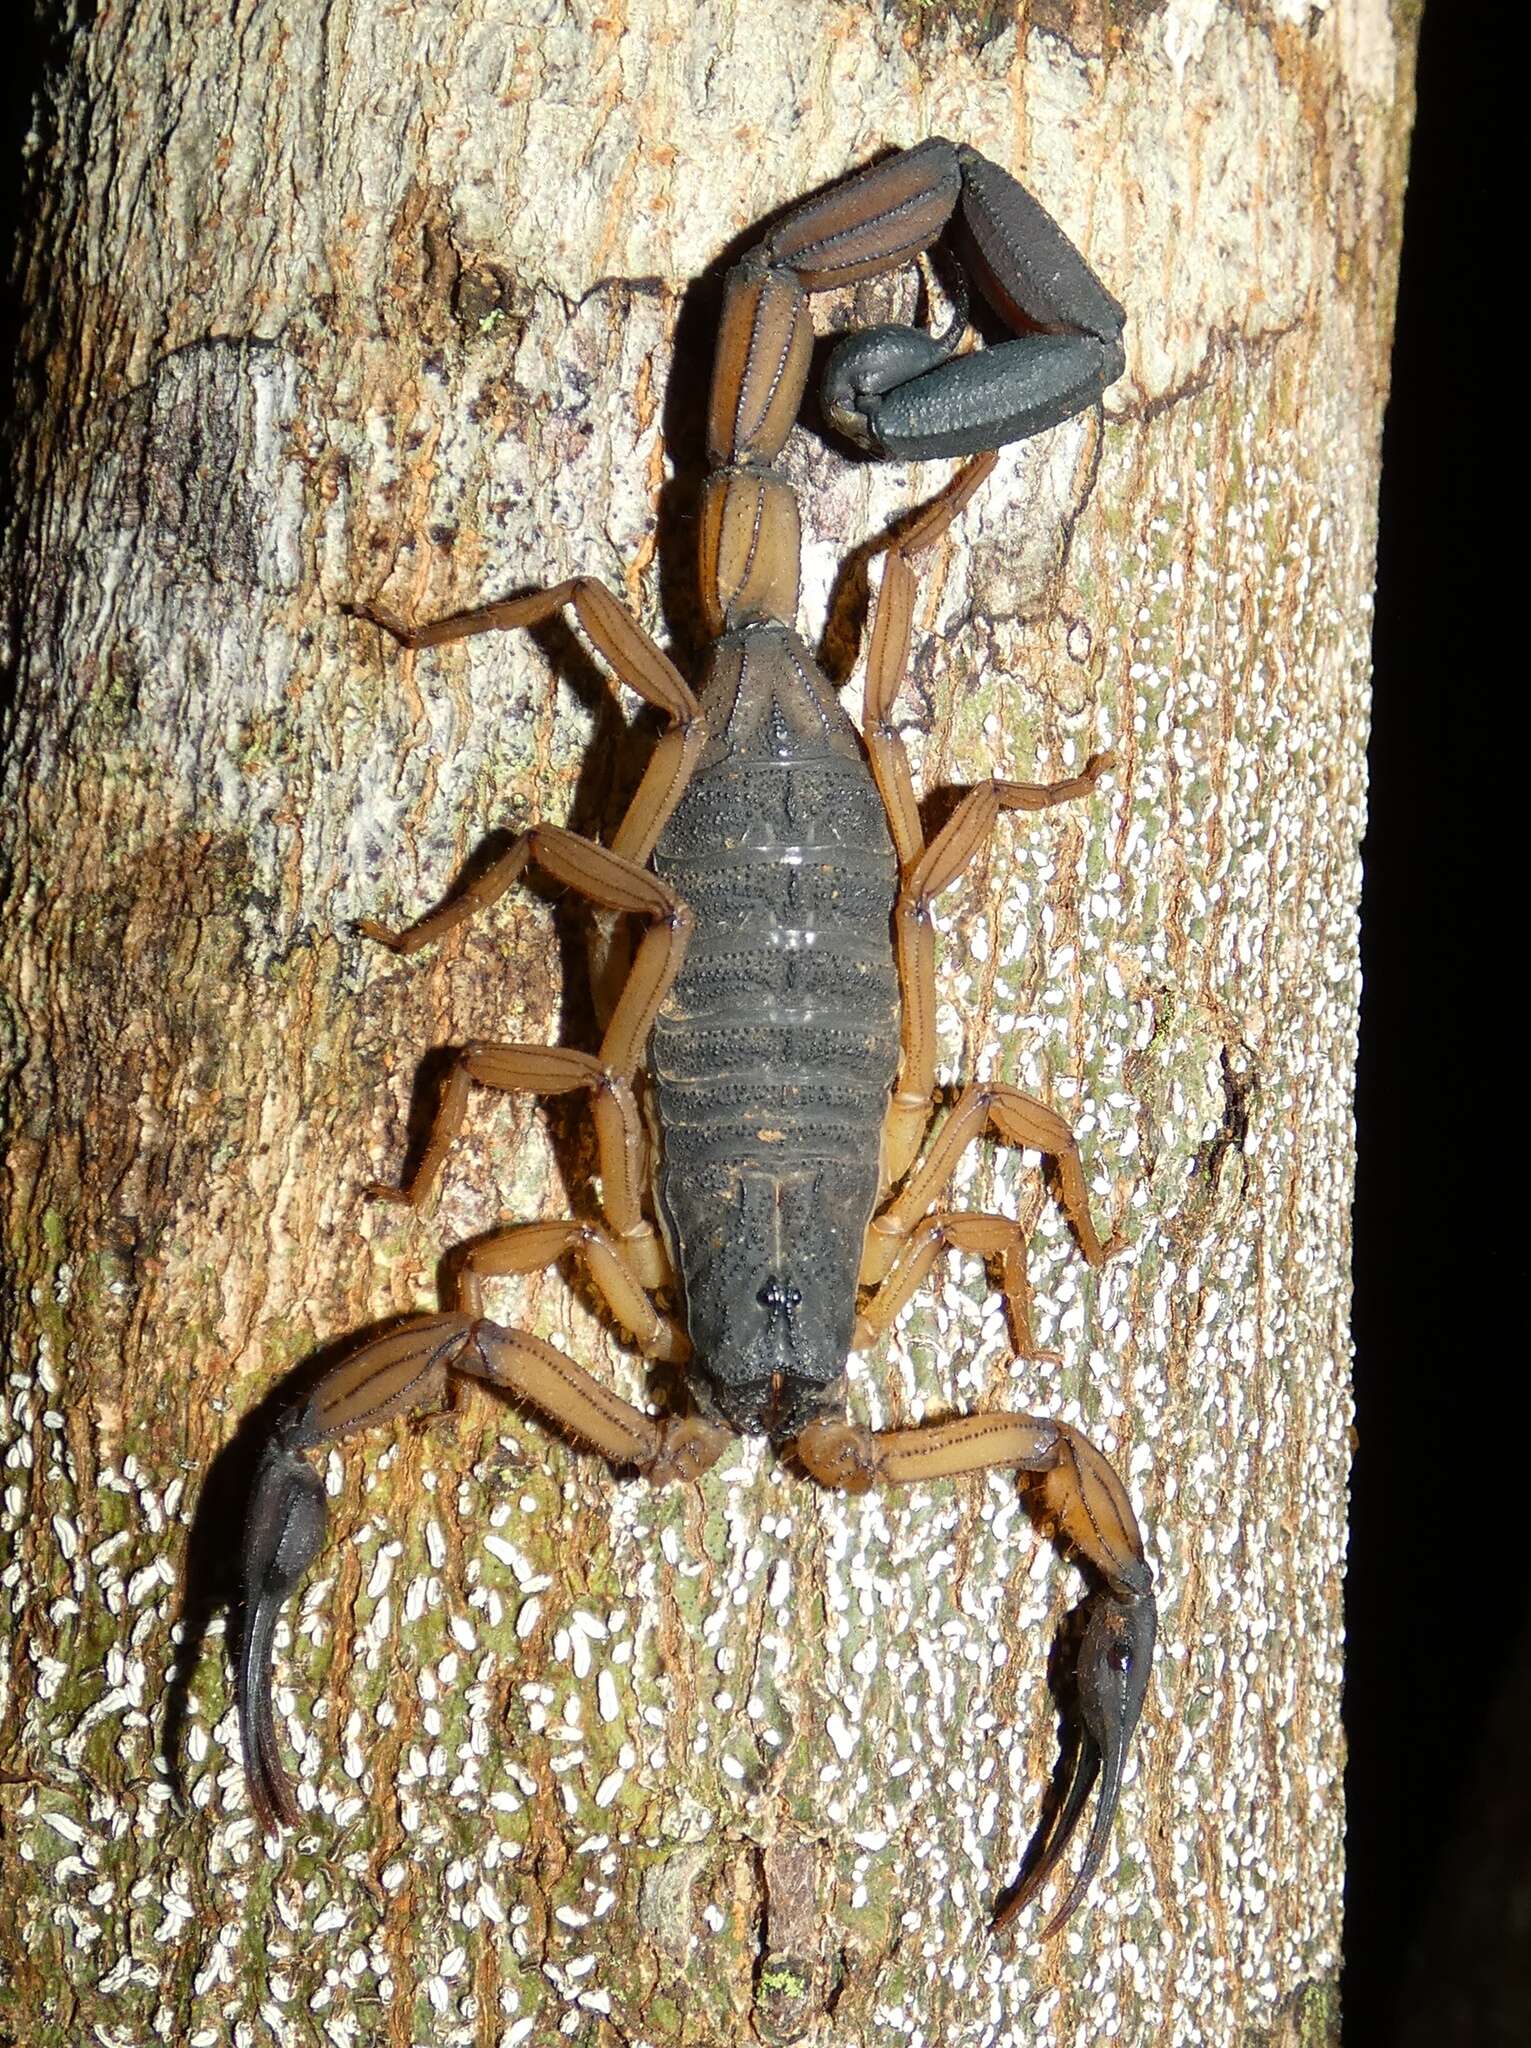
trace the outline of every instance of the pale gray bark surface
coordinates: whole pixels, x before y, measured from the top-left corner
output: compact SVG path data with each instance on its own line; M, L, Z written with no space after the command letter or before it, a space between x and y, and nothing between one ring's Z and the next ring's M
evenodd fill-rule
M1412 17L1377 0L1000 9L630 3L103 5L71 44L40 166L22 516L8 553L17 691L3 801L6 1341L0 1699L0 2030L35 2043L814 2044L1226 2043L1327 2030L1341 1934L1340 1718L1356 937L1376 475L1412 77ZM532 890L415 962L365 947L351 922L425 908L489 831L539 818L609 826L646 744L569 637L507 638L404 657L345 610L370 598L420 617L585 570L606 580L686 659L695 655L690 550L712 267L762 216L874 152L933 132L973 142L1037 190L1128 308L1129 373L1096 417L1011 451L923 582L907 732L923 784L1066 774L1106 743L1118 765L1098 800L1015 822L943 910L943 1078L993 1073L1041 1093L1077 1122L1097 1212L1127 1243L1100 1275L1085 1268L1032 1160L980 1157L964 1198L1030 1216L1042 1362L1009 1359L1000 1304L976 1263L952 1264L854 1377L857 1412L880 1421L987 1403L1063 1414L1111 1452L1131 1485L1161 1589L1161 1648L1115 1844L1089 1913L1044 1949L1035 1911L1000 1945L986 1920L1036 1821L1057 1746L1046 1646L1078 1587L1001 1478L849 1503L821 1495L747 1445L693 1490L652 1495L475 1392L451 1419L357 1443L329 1460L333 1541L292 1613L278 1706L311 1827L265 1847L244 1794L220 1626L190 1670L176 1807L162 1750L186 1570L216 1563L233 1486L218 1452L288 1370L361 1325L430 1302L438 1248L494 1223L588 1203L589 1154L576 1117L483 1100L425 1217L369 1206L363 1183L397 1174L421 1056L472 1036L594 1042L579 922ZM786 458L805 502L805 626L818 633L839 563L947 473L870 468L801 433ZM494 1300L641 1399L646 1376L558 1274Z

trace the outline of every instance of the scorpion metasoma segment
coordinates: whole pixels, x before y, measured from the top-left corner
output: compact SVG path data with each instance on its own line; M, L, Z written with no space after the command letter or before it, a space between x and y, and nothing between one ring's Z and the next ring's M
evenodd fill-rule
M848 178L786 216L727 276L708 418L709 461L700 514L703 600L714 644L698 694L603 586L584 578L417 627L368 612L407 648L544 623L568 605L602 658L669 722L609 847L540 823L438 909L406 930L362 929L399 953L414 953L497 899L531 866L601 908L647 921L599 1052L479 1041L456 1053L415 1172L390 1198L416 1206L434 1183L474 1085L538 1095L584 1092L595 1123L604 1221L533 1221L500 1230L455 1256L443 1313L415 1316L346 1357L280 1413L259 1462L245 1540L238 1708L252 1803L265 1826L300 1817L278 1753L270 1696L275 1620L324 1540L324 1487L304 1453L407 1412L441 1406L453 1375L501 1388L580 1443L658 1483L701 1475L737 1432L767 1435L820 1483L855 1490L1013 1467L1036 1510L1091 1576L1074 1674L1077 1711L1055 1814L997 1925L1037 1894L1059 1864L1098 1778L1101 1794L1083 1863L1047 1932L1070 1917L1104 1854L1152 1656L1156 1615L1143 1543L1125 1488L1102 1454L1071 1426L995 1412L879 1433L844 1419L845 1357L880 1336L948 1248L997 1261L1019 1352L1031 1351L1024 1239L1013 1219L940 1207L960 1155L984 1134L1052 1157L1062 1204L1090 1264L1104 1259L1072 1131L1052 1109L999 1082L967 1087L917 1162L935 1100L934 902L985 845L1002 811L1041 809L1090 794L1109 757L1055 784L979 783L927 844L893 707L910 651L915 559L945 531L994 463L985 452L888 549L870 640L862 741L796 632L800 533L793 489L772 466L796 420L810 365L808 295L903 266L951 230L952 252L1017 336L958 354L957 339L889 326L850 335L829 356L827 416L874 453L912 458L990 450L1082 411L1120 374L1122 313L1054 223L1008 175L970 149L934 139ZM656 1418L623 1400L542 1339L484 1317L483 1279L542 1270L571 1252L643 1355L683 1366L692 1412Z

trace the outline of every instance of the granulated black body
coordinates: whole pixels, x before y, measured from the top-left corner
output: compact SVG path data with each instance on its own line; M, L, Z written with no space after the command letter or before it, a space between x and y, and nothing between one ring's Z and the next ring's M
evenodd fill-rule
M853 1322L863 1237L878 1193L879 1140L899 1051L899 1001L891 928L898 867L882 802L857 733L795 632L773 621L737 629L718 643L701 695L709 738L704 757L656 847L655 868L691 908L696 926L681 970L658 1015L651 1054L663 1151L657 1191L681 1275L698 1400L740 1431L793 1437L815 1413L838 1410Z

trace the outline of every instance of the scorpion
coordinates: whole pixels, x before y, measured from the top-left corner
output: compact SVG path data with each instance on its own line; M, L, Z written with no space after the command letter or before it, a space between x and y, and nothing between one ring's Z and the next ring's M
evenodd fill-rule
M360 611L407 649L547 623L567 607L614 674L666 720L630 806L607 846L541 822L411 927L359 926L398 954L413 954L495 902L531 867L596 907L645 921L599 1050L475 1041L455 1051L417 1165L402 1187L369 1191L417 1207L436 1180L475 1086L541 1097L584 1093L593 1120L604 1221L540 1219L500 1228L447 1260L440 1313L418 1313L352 1351L279 1408L259 1451L246 1514L236 1692L252 1809L268 1833L301 1818L279 1754L271 1695L276 1621L324 1541L325 1487L305 1453L408 1412L443 1407L458 1375L503 1391L579 1444L655 1484L697 1480L737 1434L762 1435L820 1485L855 1492L1011 1467L1036 1519L1084 1569L1090 1590L1073 1619L1064 1743L1052 1802L994 1927L1011 1921L1057 1871L1099 1780L1099 1799L1081 1865L1045 1932L1054 1936L1081 1903L1106 1851L1152 1658L1157 1616L1143 1540L1124 1485L1099 1448L1063 1421L990 1411L875 1432L845 1418L846 1359L883 1334L946 1250L997 1260L1018 1355L1032 1355L1023 1227L1011 1218L938 1206L962 1154L985 1134L1052 1159L1058 1197L1086 1261L1104 1261L1072 1128L1044 1103L995 1080L966 1087L920 1157L937 1097L933 907L1009 813L1086 798L1111 762L1101 753L1067 781L977 783L927 842L893 708L910 655L917 558L950 527L1007 444L1089 408L1124 370L1123 311L1054 221L1017 181L975 150L935 137L850 175L787 213L726 275L710 397L699 527L703 610L713 644L698 691L602 584L586 577L413 627L375 607ZM915 324L851 330L828 355L822 400L829 423L878 458L976 457L886 550L870 634L861 736L797 633L800 518L791 484L773 466L796 421L811 367L810 295L926 260L940 238L955 267L957 314L940 337ZM571 1253L644 1357L682 1370L685 1412L647 1414L534 1333L486 1318L483 1280L548 1269ZM968 276L1011 329L1011 338L966 350Z

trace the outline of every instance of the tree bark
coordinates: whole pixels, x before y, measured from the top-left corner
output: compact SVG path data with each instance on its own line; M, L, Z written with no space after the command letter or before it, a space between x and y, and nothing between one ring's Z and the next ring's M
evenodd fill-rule
M1334 2031L1342 1881L1340 1708L1357 913L1376 483L1412 84L1414 9L1400 4L930 5L633 0L602 15L549 0L439 6L106 0L66 44L37 150L8 610L15 650L4 808L5 1638L0 1650L0 2035L36 2043L824 2044L1237 2043ZM986 864L943 905L942 1077L1001 1076L1052 1099L1078 1126L1097 1211L1126 1241L1102 1273L1086 1270L1033 1160L981 1159L969 1198L1037 1220L1029 1261L1046 1361L1014 1361L984 1272L954 1261L853 1377L856 1412L881 1421L974 1406L1038 1408L1081 1425L1129 1478L1160 1587L1161 1645L1114 1846L1088 1914L1046 1947L1037 1911L997 1942L986 1921L1039 1816L1058 1741L1047 1646L1078 1585L1000 1478L854 1501L824 1496L749 1443L694 1488L651 1494L485 1396L328 1457L332 1541L290 1615L278 1712L311 1826L266 1845L244 1796L220 1615L257 1405L313 1353L433 1296L439 1251L501 1219L588 1210L591 1152L577 1115L480 1099L428 1214L370 1205L364 1182L396 1177L440 1047L475 1036L592 1044L597 1004L579 918L531 890L413 962L364 944L353 921L417 914L489 834L540 818L609 828L653 737L564 631L403 656L347 608L374 599L415 618L588 571L694 665L694 509L720 269L770 212L887 145L944 131L1012 167L1071 231L1128 311L1129 373L1098 414L1010 451L923 581L905 730L924 786L1065 774L1109 743L1115 775L1096 800L1002 826ZM946 473L864 465L803 432L785 458L805 506L805 627L850 682L871 540ZM494 1301L643 1399L646 1374L558 1273Z

